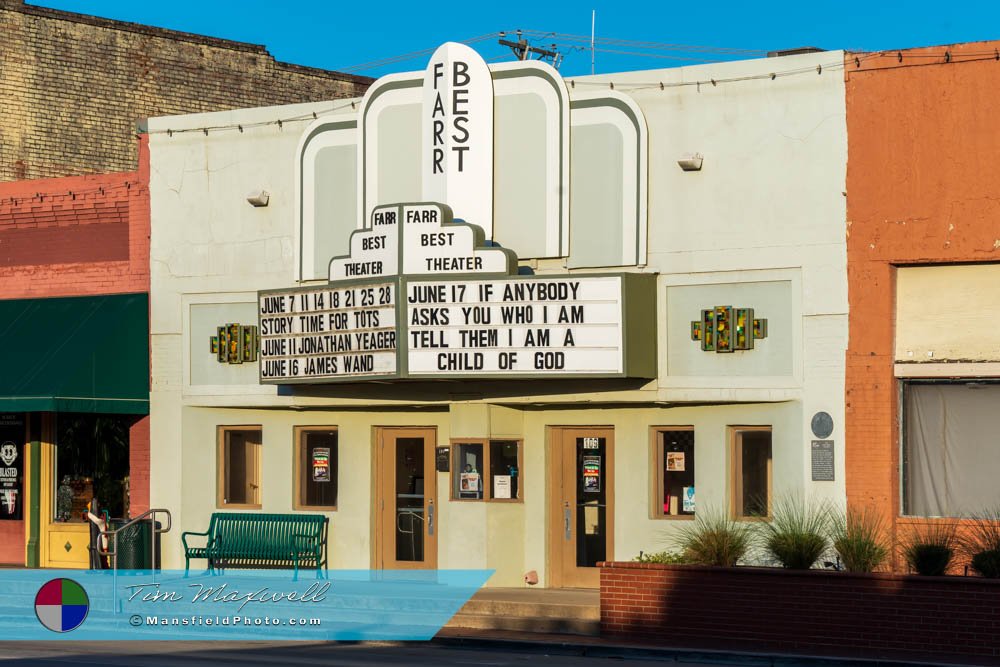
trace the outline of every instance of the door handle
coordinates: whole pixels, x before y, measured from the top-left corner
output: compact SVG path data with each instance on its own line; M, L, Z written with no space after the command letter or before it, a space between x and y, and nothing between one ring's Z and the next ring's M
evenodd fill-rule
M571 514L571 509L567 507L564 510L564 523L565 541L572 541Z
M427 521L428 533L429 537L434 535L434 505L433 500L430 500L428 504L428 519Z

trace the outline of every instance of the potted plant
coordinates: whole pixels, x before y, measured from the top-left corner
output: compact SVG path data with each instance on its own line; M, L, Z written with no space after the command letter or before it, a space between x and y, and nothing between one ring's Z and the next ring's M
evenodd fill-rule
M960 547L963 554L969 559L969 563L972 569L983 577L992 578L1000 578L1000 507L995 507L979 512L971 518L971 523L964 532L960 540Z
M692 564L732 567L745 558L752 544L752 532L749 524L737 521L723 511L711 509L698 514L695 522L685 527L676 539L675 544L685 561Z
M912 526L901 542L901 549L903 557L912 571L924 576L944 576L953 559L955 552L957 526L955 522L945 520Z
M849 507L846 512L839 512L831 514L830 533L831 542L841 565L845 571L866 573L878 570L891 552L885 537L883 516L868 505L863 508Z
M772 520L761 524L760 532L762 545L767 555L787 569L807 570L813 567L829 546L827 535L829 531L830 517L830 507L824 503L809 503L797 497L787 496L775 500Z

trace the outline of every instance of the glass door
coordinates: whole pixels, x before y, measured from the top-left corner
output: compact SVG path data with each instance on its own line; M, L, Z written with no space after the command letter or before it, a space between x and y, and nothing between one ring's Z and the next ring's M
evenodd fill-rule
M437 522L435 502L436 491L434 465L436 433L433 429L380 429L376 459L378 504L376 533L378 540L376 547L376 567L391 569L431 569L436 567L436 550Z
M555 529L550 537L552 548L552 580L554 586L573 587L599 587L599 571L596 563L613 558L613 429L561 429L555 432L552 442L555 452L551 460L555 463L552 478L554 503L551 523Z

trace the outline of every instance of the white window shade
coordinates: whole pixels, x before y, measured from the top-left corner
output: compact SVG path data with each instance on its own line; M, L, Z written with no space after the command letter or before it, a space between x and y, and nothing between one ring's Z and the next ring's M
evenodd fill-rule
M904 514L925 517L952 517L971 514L1000 505L1000 420L1000 384L948 383L911 383L906 385L904 393L904 495Z

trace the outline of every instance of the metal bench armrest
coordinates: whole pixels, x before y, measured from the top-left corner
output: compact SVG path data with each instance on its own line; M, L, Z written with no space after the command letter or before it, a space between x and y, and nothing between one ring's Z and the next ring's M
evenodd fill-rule
M187 543L187 536L202 536L209 537L209 531L201 532L190 531L186 531L181 534L182 544L187 552L190 548ZM210 546L213 540L210 537L207 541L206 547Z

